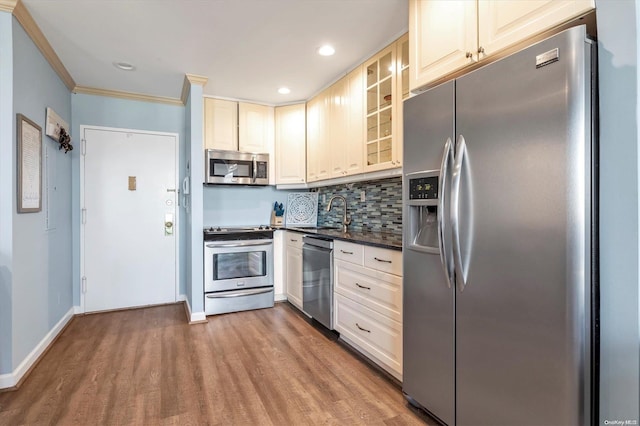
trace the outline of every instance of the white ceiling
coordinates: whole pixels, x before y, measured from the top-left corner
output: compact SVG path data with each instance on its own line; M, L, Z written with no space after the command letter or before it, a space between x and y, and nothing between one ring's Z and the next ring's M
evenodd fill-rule
M105 89L179 98L185 73L207 76L209 80L204 89L205 94L278 105L307 99L408 30L408 0L22 0L27 8L78 85ZM325 43L332 43L337 50L333 57L320 57L315 50ZM126 62L136 65L136 71L128 72L115 69L113 62ZM279 95L276 89L285 85L292 90L289 95Z

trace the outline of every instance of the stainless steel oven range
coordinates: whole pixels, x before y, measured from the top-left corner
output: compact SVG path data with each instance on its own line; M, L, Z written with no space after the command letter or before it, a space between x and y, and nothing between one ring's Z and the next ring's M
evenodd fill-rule
M206 315L218 314L255 309L273 307L274 303L273 244L273 229L267 226L257 226L253 227L238 227L232 228L214 227L204 228L204 301Z

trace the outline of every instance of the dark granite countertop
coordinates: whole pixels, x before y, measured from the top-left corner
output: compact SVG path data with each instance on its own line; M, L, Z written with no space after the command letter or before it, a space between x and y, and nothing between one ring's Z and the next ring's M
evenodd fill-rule
M402 234L365 231L357 231L353 230L343 233L341 229L331 228L321 228L323 227L313 228L282 227L281 229L308 234L312 234L329 238L351 242L402 251Z

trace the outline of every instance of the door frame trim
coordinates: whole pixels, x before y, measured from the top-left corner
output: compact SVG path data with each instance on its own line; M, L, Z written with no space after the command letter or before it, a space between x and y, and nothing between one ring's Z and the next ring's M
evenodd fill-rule
M80 305L79 313L86 313L85 300L85 294L82 290L83 278L85 274L85 225L82 220L82 211L85 206L84 188L85 184L85 154L84 150L86 142L85 135L85 130L93 130L161 136L175 137L175 180L176 196L174 225L175 249L175 289L174 293L176 302L180 300L180 242L181 209L180 200L181 195L180 165L180 138L179 133L152 131L111 127L87 125L80 125L80 133L81 137L80 144L80 208L80 268L79 283Z

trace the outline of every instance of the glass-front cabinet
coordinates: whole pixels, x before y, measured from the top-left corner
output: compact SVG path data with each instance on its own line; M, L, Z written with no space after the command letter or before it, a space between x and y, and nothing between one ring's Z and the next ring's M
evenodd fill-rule
M366 115L365 122L366 128L365 171L373 171L392 168L401 167L402 153L402 100L409 96L408 76L409 64L409 56L408 35L405 35L365 63L366 99Z
M366 158L365 169L372 170L386 168L392 162L394 129L393 116L393 101L396 95L395 48L392 44L365 64L366 82Z

